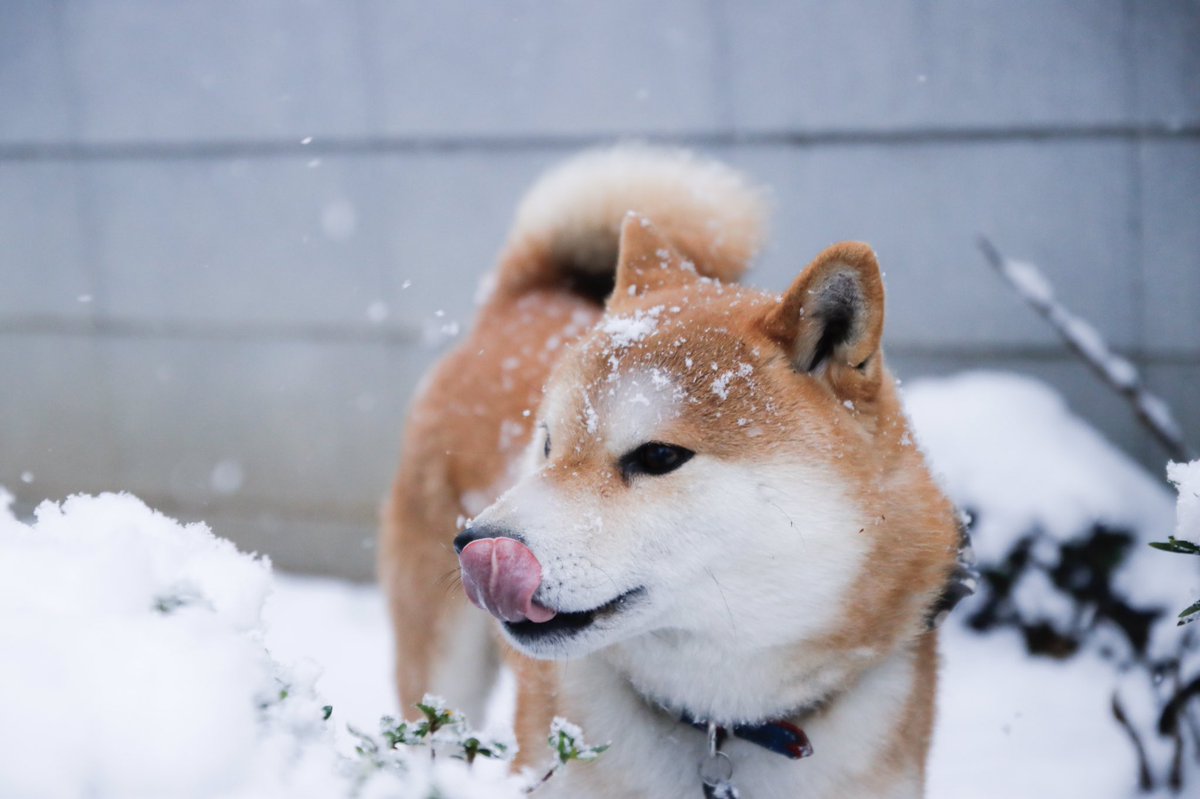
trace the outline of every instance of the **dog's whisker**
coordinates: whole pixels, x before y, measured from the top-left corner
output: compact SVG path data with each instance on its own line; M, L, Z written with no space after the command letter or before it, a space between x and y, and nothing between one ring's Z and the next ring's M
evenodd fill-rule
M436 581L436 584L442 587L443 591L447 595L453 593L455 588L461 587L461 571L457 567L441 575Z
M704 570L712 580L718 591L721 597L726 610L730 625L730 629L735 636L738 635L739 629L734 616L728 603L727 598L720 584L715 575L710 568L705 567Z
M764 497L762 500L780 512L787 520L791 529L797 532L803 543L804 539L804 536L802 531L795 523L791 516L781 507L771 499ZM765 486L760 486L760 488L765 488Z
M579 555L586 563L605 577L610 583L615 591L619 593L623 590L618 582L601 567L593 561L587 554Z

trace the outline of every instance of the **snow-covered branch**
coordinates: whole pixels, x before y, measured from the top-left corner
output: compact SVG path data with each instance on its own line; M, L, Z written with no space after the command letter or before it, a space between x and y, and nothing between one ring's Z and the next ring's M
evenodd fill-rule
M1193 457L1181 429L1165 401L1147 389L1137 368L1128 360L1115 353L1095 327L1066 308L1056 297L1052 286L1042 272L1032 263L1013 260L1003 256L987 238L980 236L978 244L987 261L1017 291L1018 295L1047 320L1071 350L1083 360L1101 379L1130 403L1138 420L1149 430L1175 461L1186 462Z

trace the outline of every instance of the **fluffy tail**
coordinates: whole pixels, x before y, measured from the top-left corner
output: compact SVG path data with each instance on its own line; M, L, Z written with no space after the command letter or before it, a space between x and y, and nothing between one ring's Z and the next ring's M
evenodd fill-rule
M701 274L727 281L737 280L760 247L767 213L763 193L732 168L684 151L643 146L624 145L584 152L548 171L532 186L519 205L516 220L495 276L497 288L507 293L551 286L565 287L600 302L612 291L620 224L630 209L649 217L694 264Z

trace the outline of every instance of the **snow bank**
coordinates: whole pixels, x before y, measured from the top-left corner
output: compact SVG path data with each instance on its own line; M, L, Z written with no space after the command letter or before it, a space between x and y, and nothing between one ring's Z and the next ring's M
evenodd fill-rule
M1105 732L1079 729L1069 737L1080 740L1095 733L1112 741L1127 741L1119 790L1133 792L1139 771L1146 775L1144 788L1160 787L1182 778L1188 786L1198 779L1193 758L1180 755L1200 742L1189 742L1196 715L1184 707L1178 733L1161 722L1181 700L1181 690L1200 674L1200 636L1176 626L1176 614L1200 593L1200 559L1167 554L1147 546L1174 529L1174 507L1169 491L1069 410L1054 391L1032 379L1009 374L974 372L947 378L916 381L905 392L906 405L932 469L950 497L971 517L972 535L983 579L980 594L964 603L957 616L977 630L1020 631L1028 653L1043 656L1041 668L1059 671L1073 695L1060 701L1090 705L1089 716L1110 721ZM1170 475L1181 487L1180 526L1195 508L1182 494L1195 487L1192 466L1172 465ZM1113 718L1117 707L1128 723L1123 731ZM1027 795L1014 784L1012 795Z
M266 648L277 662L292 664L316 674L314 688L320 697L335 708L334 719L365 730L375 730L381 715L399 715L399 709L393 683L393 648L386 618L386 604L377 586L352 584L333 579L275 573L272 591L263 609ZM334 724L334 730L340 742L350 742L343 724Z
M1043 797L1070 799L1130 799L1134 794L1137 760L1124 732L1112 720L1109 697L1114 679L1112 666L1093 653L1086 653L1067 664L1026 654L1021 638L1011 630L981 636L955 623L947 623L941 632L942 668L938 678L937 719L929 765L929 799L1009 799Z
M1167 489L1070 411L1057 392L1035 379L1007 373L971 372L951 377L915 381L904 390L904 400L921 444L940 483L960 507L974 515L975 550L984 560L1000 557L1011 544L1013 536L1036 528L1058 540L1069 540L1098 522L1120 529L1168 529L1173 511Z
M0 490L0 779L0 796L41 797L309 797L519 797L515 784L501 775L484 780L458 760L388 751L379 764L337 753L333 731L340 717L329 720L312 686L319 673L314 665L288 667L274 660L265 646L264 602L273 588L269 562L243 554L200 524L180 525L128 495L76 496L61 504L42 503L31 526L19 521L10 513L11 498Z
M279 760L283 748L276 736L286 725L260 710L280 694L271 663L253 636L259 610L271 584L268 564L241 556L198 524L184 527L151 511L131 496L74 497L62 505L42 504L34 528L18 523L7 510L0 517L0 623L4 655L0 660L0 706L5 708L0 735L0 794L18 796L67 796L234 795L270 776L260 769L270 762L283 780L293 769ZM259 724L269 728L260 745Z
M1041 541L1033 553L1054 560L1056 547L1078 541L1094 532L1097 525L1130 534L1135 540L1115 578L1118 591L1146 606L1171 607L1196 588L1200 579L1195 566L1184 559L1165 559L1144 544L1161 539L1174 527L1174 504L1168 489L1068 409L1059 394L1035 379L1007 373L970 372L946 378L916 380L904 390L904 401L920 444L936 477L952 500L971 516L973 544L981 565L1002 563L1022 537L1034 535ZM1024 593L1050 613L1057 597L1032 585Z

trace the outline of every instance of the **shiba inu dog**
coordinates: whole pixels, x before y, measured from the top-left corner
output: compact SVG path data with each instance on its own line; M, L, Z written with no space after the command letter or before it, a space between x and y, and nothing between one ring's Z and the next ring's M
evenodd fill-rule
M936 487L915 445L881 349L885 294L875 254L863 243L838 243L818 255L781 296L734 284L759 246L764 214L760 194L732 169L682 153L635 146L586 153L546 174L525 197L471 333L436 367L413 401L395 490L384 512L380 567L396 630L398 690L407 705L430 689L478 717L503 656L518 676L516 730L525 764L535 764L553 715L568 717L592 740L613 741L603 758L555 776L539 793L564 797L741 797L912 797L921 795L933 717L937 634L930 621L946 604L960 539L956 512ZM443 578L461 569L461 590Z

